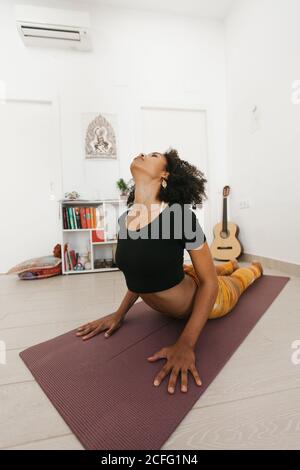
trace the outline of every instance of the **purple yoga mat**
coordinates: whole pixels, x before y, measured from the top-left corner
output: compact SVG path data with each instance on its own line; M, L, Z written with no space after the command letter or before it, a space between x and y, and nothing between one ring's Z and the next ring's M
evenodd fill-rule
M244 292L233 310L223 318L208 320L200 335L195 349L196 363L202 382L202 387L196 385L190 373L188 379L188 391L184 393L180 391L180 381L177 380L175 392L171 394L167 391L168 375L157 388L153 384L154 378L167 360L163 359L151 363L146 358L163 347L173 344L180 334L187 320L174 319L154 310L142 301L133 305L127 315L123 326L109 338L104 338L103 333L85 342L75 336L76 329L47 341L28 348L19 354L39 384L70 428L86 449L111 450L159 450L209 385L281 291L290 277L263 275Z

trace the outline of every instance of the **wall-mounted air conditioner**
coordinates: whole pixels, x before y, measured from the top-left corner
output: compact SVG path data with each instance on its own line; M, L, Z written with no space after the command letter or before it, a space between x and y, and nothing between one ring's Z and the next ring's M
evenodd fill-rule
M50 8L25 5L15 5L15 13L17 28L25 45L32 46L60 47L69 48L85 51L91 50L91 46L89 30L90 26L90 20L89 13L84 11L54 9Z

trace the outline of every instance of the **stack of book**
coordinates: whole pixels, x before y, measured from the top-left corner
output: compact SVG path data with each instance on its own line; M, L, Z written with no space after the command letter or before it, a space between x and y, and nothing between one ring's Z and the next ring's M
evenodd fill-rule
M69 243L65 243L64 246L64 260L63 258L64 264L64 270L67 271L71 271L75 269L76 270L85 270L84 266L80 263L80 254L73 249L70 248Z
M63 207L63 225L64 229L82 229L97 228L103 225L103 210L102 206L98 207L76 207L70 206L68 207Z
M65 271L69 271L74 269L73 268L77 265L78 262L78 258L79 254L74 251L76 250L70 250L69 246L70 245L66 243L64 247L64 265Z

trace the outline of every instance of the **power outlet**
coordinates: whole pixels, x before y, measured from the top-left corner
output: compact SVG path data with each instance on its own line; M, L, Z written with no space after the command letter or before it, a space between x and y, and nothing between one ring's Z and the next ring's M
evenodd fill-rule
M239 204L239 208L242 209L246 209L250 208L250 205L249 200L241 200Z
M250 132L253 133L257 132L260 128L260 110L256 105L252 108L251 113L250 128Z

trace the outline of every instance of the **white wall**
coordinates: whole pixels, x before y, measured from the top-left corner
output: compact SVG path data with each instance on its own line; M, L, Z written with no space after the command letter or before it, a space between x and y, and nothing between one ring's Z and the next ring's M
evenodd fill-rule
M139 130L141 115L140 108L153 102L164 105L204 107L208 109L209 165L209 197L211 201L211 220L213 224L220 220L221 214L220 190L227 182L226 174L225 73L224 32L222 23L218 21L202 20L164 13L144 12L92 5L89 9L92 17L92 30L93 52L85 53L72 51L29 48L24 46L16 30L13 7L16 1L1 0L0 8L0 79L6 82L8 96L31 94L32 98L53 95L59 95L61 107L61 150L63 161L63 191L77 190L83 198L97 198L116 197L118 193L114 183L120 177L130 179L129 164L133 156L142 150ZM81 113L89 111L118 114L118 142L119 159L115 162L86 162L83 157L83 145L81 121ZM53 1L48 6L68 8L72 7L86 9L89 2ZM55 229L53 233L53 243L47 247L37 236L36 243L36 254L52 250L52 245L58 242ZM9 196L12 187L9 179L3 182L3 191ZM23 3L45 5L45 2L23 1ZM4 263L8 265L16 261L11 257ZM24 260L29 255L24 245ZM57 192L56 199L63 195Z
M300 104L296 105L291 102L292 83L300 77L300 30L299 26L300 10L300 0L238 0L226 23L227 79L228 109L228 160L229 182L232 188L232 195L229 206L230 219L240 226L242 239L246 252L294 263L300 264L299 236L300 228L299 212L300 204L299 174L300 170ZM251 108L258 106L259 120L257 129L254 133L251 121ZM239 209L239 202L247 199L250 204L249 209Z

